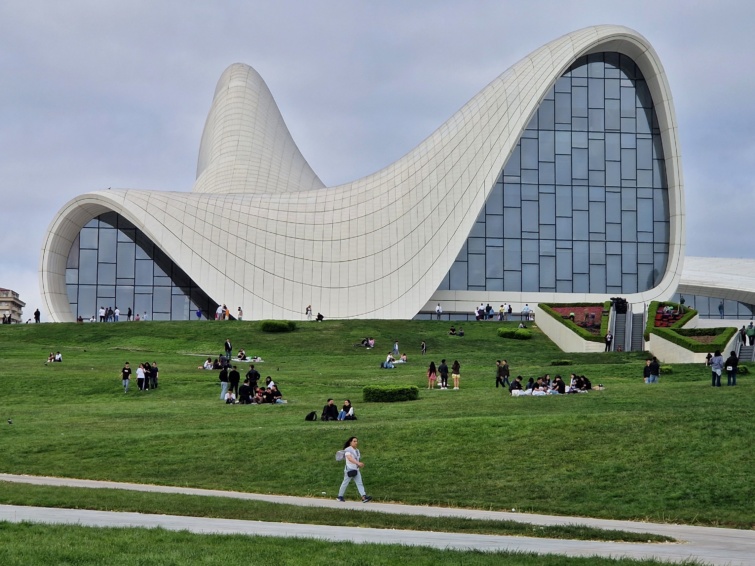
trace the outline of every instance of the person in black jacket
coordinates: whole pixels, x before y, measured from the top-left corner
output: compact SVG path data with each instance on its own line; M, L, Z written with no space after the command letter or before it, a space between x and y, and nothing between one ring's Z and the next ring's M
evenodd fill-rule
M509 387L510 394L513 394L513 391L517 390L521 391L522 389L522 376L517 376L511 383Z
M510 380L509 382L510 372L508 364L506 360L497 360L496 365L497 365L496 386L497 389L499 385L504 388L511 385Z
M253 391L258 387L258 382L261 377L260 373L256 370L253 364L251 364L249 370L245 376L249 381L250 385Z
M229 389L233 391L237 399L238 397L239 389L240 375L237 370L237 366L234 365L231 371L228 373Z
M326 405L323 408L321 416L321 421L336 421L338 417L338 410L332 398L329 398Z
M738 358L735 351L731 351L729 357L725 362L725 368L727 372L727 386L736 386L736 379L738 363Z
M254 391L251 387L248 379L246 379L241 386L239 390L239 394L238 398L240 404L252 404L254 395Z

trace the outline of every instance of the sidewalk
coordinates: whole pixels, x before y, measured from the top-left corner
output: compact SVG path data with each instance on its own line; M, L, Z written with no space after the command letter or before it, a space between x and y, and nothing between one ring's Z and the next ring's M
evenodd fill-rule
M623 556L640 559L655 558L676 562L692 558L718 565L755 565L755 531L597 519L380 503L340 502L326 499L270 495L100 481L0 474L0 481L44 485L184 494L214 497L225 497L314 507L358 509L367 512L420 515L436 517L463 517L475 519L510 520L540 525L580 524L598 528L654 533L673 537L680 542L669 544L646 544L611 542L559 540L538 538L447 533L273 523L129 513L8 506L0 506L0 520L127 527L160 527L171 530L186 530L197 533L236 533L263 536L286 536L309 537L332 541L372 542L414 545L456 549L499 550L561 554L571 556Z

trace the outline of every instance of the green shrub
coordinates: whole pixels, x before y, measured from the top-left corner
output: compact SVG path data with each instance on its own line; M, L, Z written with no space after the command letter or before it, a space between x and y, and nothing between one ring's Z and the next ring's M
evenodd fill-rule
M532 338L532 332L527 329L501 327L497 331L498 336L502 338L522 340L527 340Z
M363 387L363 398L364 402L397 402L417 400L419 397L419 389L415 386L379 386L373 385Z
M570 360L563 359L561 360L552 360L550 363L551 366L567 366L572 365L572 361Z
M585 340L596 342L604 342L604 334L607 330L607 317L602 317L601 322L601 327L599 335L594 334L584 328L579 326L567 318L565 319L548 305L541 303L538 306L541 311L549 315L562 324L566 326ZM574 303L576 304L563 305L559 304L553 306L595 306L595 303ZM609 306L610 309L610 301Z
M668 365L662 365L664 366L660 366L660 373L661 375L665 375L673 373L673 369L672 366Z
M748 367L743 365L739 365L737 369L737 373L740 375L748 375L750 372Z
M670 328L654 328L653 333L692 352L699 353L705 353L717 350L723 351L727 344L738 330L735 328L713 329L707 329L717 331L715 340L708 343L701 343L688 336L681 335L676 329Z
M291 332L296 330L296 323L293 321L266 320L260 322L260 328L263 332L272 333L278 333Z

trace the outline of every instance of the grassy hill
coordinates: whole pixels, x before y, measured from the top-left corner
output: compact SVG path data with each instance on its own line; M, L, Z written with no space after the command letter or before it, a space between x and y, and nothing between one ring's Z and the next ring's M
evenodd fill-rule
M332 457L350 435L359 435L367 490L377 500L490 508L601 517L645 519L751 527L755 522L755 489L749 480L755 437L752 378L740 376L737 388L711 389L708 369L698 365L679 365L655 387L642 384L642 355L629 353L563 354L538 330L530 342L497 338L498 322L464 323L465 338L447 336L448 323L429 321L331 321L302 324L291 334L262 334L258 322L191 322L59 324L0 326L0 471L299 495L335 496L343 469ZM218 357L225 339L266 360L256 366L278 383L289 404L274 406L227 406L219 401L217 373L195 369L205 356ZM583 373L607 389L586 394L537 398L514 398L494 387L495 359L507 358L514 375ZM461 391L421 390L420 401L395 404L362 403L361 388L367 384L410 384L425 387L428 361L461 362ZM158 361L161 387L153 392L122 391L119 370L127 359L135 368L139 361ZM353 400L359 421L348 423L304 422L304 416L313 409L319 413L327 398ZM378 368L396 338L410 362L391 371ZM378 342L374 351L352 346L368 335ZM61 350L63 364L45 364L48 352ZM420 341L427 341L427 357L419 356ZM551 366L552 360L571 360L568 366Z

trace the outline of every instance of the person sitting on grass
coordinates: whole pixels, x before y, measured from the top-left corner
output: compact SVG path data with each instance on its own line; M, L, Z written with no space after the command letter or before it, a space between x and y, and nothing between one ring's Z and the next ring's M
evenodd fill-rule
M407 361L407 355L404 353L403 352L398 360L394 360L393 364L406 363Z
M212 369L215 370L219 370L223 369L223 365L220 362L218 358L216 358L213 363L212 365Z
M368 341L367 349L372 349L374 346L375 345L375 341L373 337L370 337Z
M352 420L356 420L355 414L354 412L354 408L349 399L345 399L342 409L339 413L337 418L339 421Z
M63 360L62 355L60 351L58 351L55 355L53 361L56 362L62 362Z
M463 337L465 334L463 328L460 327L456 335L460 337Z
M321 421L334 421L338 420L338 410L332 398L329 398L326 405L323 408L321 415Z
M273 384L270 389L272 394L273 403L280 404L284 404L288 402L283 399L282 393L279 390L277 386Z
M449 331L448 334L452 336L456 336L456 331L455 326L451 326Z
M526 385L526 390L533 390L535 387L535 383L534 378L530 377Z
M245 379L245 380L239 389L239 404L253 404L254 393L250 385L249 379Z
M225 403L228 404L236 404L237 401L234 393L231 389L226 392L225 399Z
M383 368L386 369L394 369L394 365L395 359L390 351L387 355L385 362L383 362Z
M246 354L245 350L243 348L241 349L240 349L238 353L237 358L239 360L245 361L247 357Z
M553 395L560 394L565 394L565 384L562 379L560 375L556 375L553 381L551 388L547 393Z
M264 390L260 387L258 387L255 392L252 402L254 404L260 404L264 403Z
M208 357L206 361L205 361L203 365L197 367L197 369L202 370L212 370L213 366L212 361L210 357Z
M50 363L54 362L55 358L55 356L54 352L50 352L46 363Z
M513 397L514 391L518 391L520 392L523 390L522 385L522 377L523 376L519 375L511 382L509 389L510 393Z

